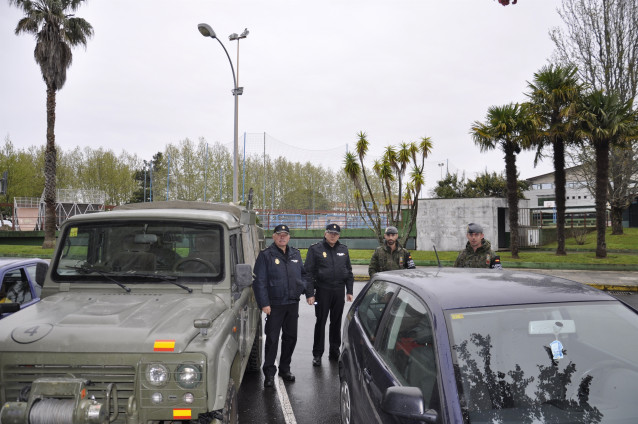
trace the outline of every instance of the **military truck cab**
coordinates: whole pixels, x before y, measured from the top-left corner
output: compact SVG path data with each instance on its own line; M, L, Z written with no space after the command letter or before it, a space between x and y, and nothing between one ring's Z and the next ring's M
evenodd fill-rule
M4 424L57 422L104 424L110 422L129 424L171 422L225 423L237 421L237 390L247 369L259 370L262 349L260 312L251 289L253 264L264 242L263 231L257 224L255 211L234 205L193 202L170 201L123 205L111 211L71 217L63 225L43 288L40 302L3 320L0 329L0 421Z

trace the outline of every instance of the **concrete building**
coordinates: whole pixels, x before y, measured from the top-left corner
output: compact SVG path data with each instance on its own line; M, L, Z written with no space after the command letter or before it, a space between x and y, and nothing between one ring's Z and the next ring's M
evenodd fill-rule
M534 208L541 207L554 207L555 197L554 173L549 173L526 179L530 184L530 189L524 192L525 198L530 200L529 207ZM586 186L578 181L577 173L580 171L580 166L565 169L566 175L566 208L575 207L582 208L587 207L594 211L595 205L595 199Z
M509 240L509 224L507 202L506 198L473 198L469 199L419 199L419 205L417 217L417 249L422 250L433 250L433 245L440 251L448 251L461 250L467 241L466 236L467 224L471 222L478 223L483 227L485 236L492 244L493 249L497 250L506 248ZM529 200L520 200L519 209L529 208ZM524 224L527 219L523 216L519 222Z

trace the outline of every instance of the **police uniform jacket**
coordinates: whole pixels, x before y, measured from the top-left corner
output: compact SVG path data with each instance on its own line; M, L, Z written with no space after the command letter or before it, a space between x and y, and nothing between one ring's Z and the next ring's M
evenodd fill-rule
M466 244L466 248L460 252L455 262L454 266L457 267L482 268L490 268L492 259L495 257L495 253L491 250L491 244L487 239L482 239L481 244L475 252L468 241Z
M315 288L334 289L341 288L345 285L347 294L353 294L353 285L354 279L347 246L337 241L332 248L324 237L322 242L316 243L310 246L307 252L305 266L306 271L309 277L309 285L306 293L312 297Z
M397 240L395 250L391 251L390 247L385 243L381 246L377 247L371 259L369 266L369 275L372 276L378 272L402 269L406 268L411 269L415 269L415 264L409 251L401 246Z
M292 304L298 302L301 295L305 292L307 284L307 277L299 250L287 245L286 254L278 248L274 242L270 246L260 252L256 261L254 271L253 290L260 309L267 306Z

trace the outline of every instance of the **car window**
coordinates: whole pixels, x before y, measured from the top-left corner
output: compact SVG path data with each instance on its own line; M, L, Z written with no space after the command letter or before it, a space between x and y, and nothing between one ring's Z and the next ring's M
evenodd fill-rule
M67 227L60 241L63 246L54 262L52 276L57 281L102 281L117 277L118 281L132 282L137 274L149 275L172 278L187 278L191 282L217 282L223 279L224 271L223 231L219 225L211 225L194 222L183 222L146 220L142 221L83 222Z
M22 304L31 300L32 296L27 276L25 271L22 267L14 270L7 271L4 276L0 290L0 301L17 303Z
M380 321L387 306L393 295L399 287L385 281L375 281L368 289L357 310L357 314L360 322L370 341L374 342L376 332Z
M561 303L457 310L448 312L448 321L451 332L454 366L465 422L503 422L508 417L518 417L517 422L588 423L617 422L636 422L635 402L627 400L638 390L638 341L635 336L638 329L638 316L618 302L593 303L575 302L569 305Z
M378 352L397 378L403 385L421 388L426 408L439 409L438 394L436 387L437 370L431 321L425 305L413 294L405 290L401 290L392 303L388 319L381 330L380 342L378 346Z

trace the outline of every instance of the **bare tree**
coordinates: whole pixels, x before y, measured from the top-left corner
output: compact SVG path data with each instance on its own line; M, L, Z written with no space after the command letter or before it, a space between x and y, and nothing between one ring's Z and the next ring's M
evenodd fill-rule
M565 25L565 29L555 28L550 31L550 36L556 47L555 55L560 62L577 66L580 79L594 89L616 94L622 102L634 100L638 92L638 3L634 1L618 0L563 0L558 11ZM637 140L631 140L626 144L634 148L615 146L610 147L609 168L608 200L612 214L612 234L623 234L621 217L623 212L637 195L636 183L634 178L638 157L635 153ZM575 156L583 157L584 168L595 169L595 156L583 151ZM590 191L594 192L594 187L589 185Z

